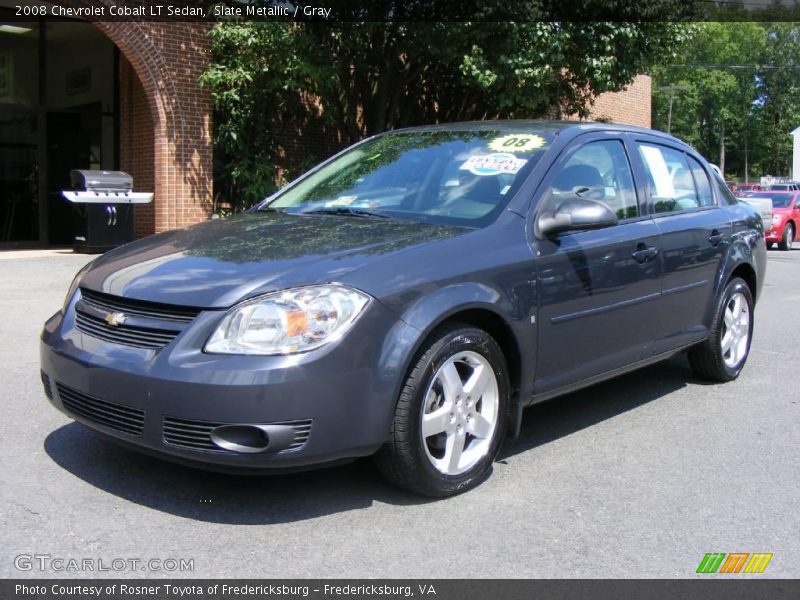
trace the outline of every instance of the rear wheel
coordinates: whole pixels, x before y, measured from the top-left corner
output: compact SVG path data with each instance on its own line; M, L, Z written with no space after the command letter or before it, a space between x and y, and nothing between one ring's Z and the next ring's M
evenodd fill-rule
M748 357L753 330L753 301L752 294L746 282L740 278L733 278L727 285L717 306L710 334L707 341L689 351L689 361L694 371L703 378L723 382L730 381L738 377Z
M783 233L782 238L779 244L779 249L786 251L791 250L794 239L794 226L790 223L785 226Z
M507 422L509 388L507 367L501 350L493 338L483 330L466 325L453 325L440 330L421 351L403 387L396 409L388 443L376 454L376 463L386 478L404 489L434 497L446 497L466 491L478 485L490 474L493 461L501 445Z

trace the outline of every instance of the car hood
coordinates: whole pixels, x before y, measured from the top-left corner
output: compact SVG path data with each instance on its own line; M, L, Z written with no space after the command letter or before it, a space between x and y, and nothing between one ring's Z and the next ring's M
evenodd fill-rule
M296 286L339 281L348 273L384 256L416 246L431 243L470 231L464 228L388 219L328 215L302 216L277 213L250 213L223 220L217 220L149 237L113 250L98 258L82 276L80 285L93 290L129 298L184 306L207 307L228 307L245 298L275 290Z

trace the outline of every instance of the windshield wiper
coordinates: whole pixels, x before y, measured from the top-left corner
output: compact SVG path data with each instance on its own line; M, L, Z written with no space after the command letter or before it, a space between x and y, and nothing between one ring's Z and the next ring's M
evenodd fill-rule
M267 212L284 213L286 209L280 208L276 208L268 205L257 209L256 208L257 212Z
M342 206L334 207L323 207L304 210L299 213L302 214L317 214L340 215L362 217L392 218L390 216L379 212L375 212L365 209Z

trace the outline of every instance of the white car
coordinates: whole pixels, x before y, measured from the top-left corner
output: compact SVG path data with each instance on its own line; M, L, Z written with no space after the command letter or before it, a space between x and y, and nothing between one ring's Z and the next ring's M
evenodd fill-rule
M771 200L764 198L745 196L737 198L741 201L749 204L758 210L763 222L765 232L770 229L772 221L773 208ZM714 164L710 164L711 168L715 170L724 181L724 177L719 167Z

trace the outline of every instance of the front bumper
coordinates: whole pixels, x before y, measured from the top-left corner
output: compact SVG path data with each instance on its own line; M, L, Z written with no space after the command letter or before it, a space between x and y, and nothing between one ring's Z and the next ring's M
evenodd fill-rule
M102 340L75 329L75 298L63 313L58 313L45 323L40 349L42 377L50 402L70 417L126 445L175 461L213 469L230 471L298 469L372 454L386 441L394 405L395 382L382 378L378 367L383 339L398 319L380 303L372 300L352 330L340 341L308 353L286 356L232 356L203 354L201 347L223 314L218 311L202 312L179 336L158 350L131 347ZM276 425L290 434L277 446L262 452L241 452L220 448L209 437L218 425Z

